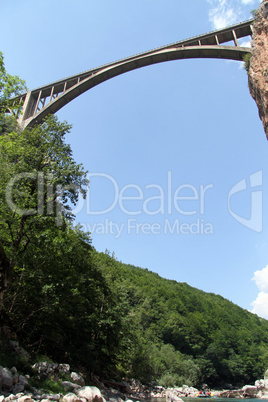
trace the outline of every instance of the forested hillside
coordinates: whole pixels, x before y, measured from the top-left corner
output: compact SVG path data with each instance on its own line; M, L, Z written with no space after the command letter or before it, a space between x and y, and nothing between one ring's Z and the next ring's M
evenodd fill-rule
M90 236L74 225L70 206L76 203L80 194L85 195L87 180L83 167L74 161L70 147L65 142L65 135L72 128L66 123L61 123L54 117L49 117L42 125L23 131L17 126L15 117L4 115L9 105L9 96L24 88L24 83L6 73L0 52L0 263L0 301L1 327L7 326L29 353L33 360L49 358L60 363L68 363L79 370L105 378L134 378L146 383L154 381L163 386L188 384L197 386L205 382L210 385L219 386L227 382L234 385L252 382L261 377L268 366L268 322L246 311L217 295L205 293L186 284L164 279L147 270L123 264L108 253L98 253L91 244ZM6 339L0 339L0 365L4 364Z
M218 295L205 293L186 284L163 279L156 274L150 271L120 263L108 255L95 253L95 259L110 282L113 288L117 288L127 305L130 340L128 346L127 369L133 369L131 374L144 380L159 379L161 383L168 385L185 382L195 384L206 382L212 384L249 382L263 375L263 370L268 364L268 348L267 339L268 322L244 310Z
M198 386L205 382L212 386L219 386L229 382L235 385L252 382L261 377L268 364L268 350L267 346L268 322L246 311L217 295L205 293L184 283L166 280L147 270L123 264L108 254L98 253L91 247L83 234L77 229L70 229L66 232L45 233L30 245L23 266L17 268L4 304L7 324L16 332L24 347L34 355L44 355L57 362L67 362L88 372L97 374L103 378L136 378L145 383L156 381L162 385L181 385L185 383Z

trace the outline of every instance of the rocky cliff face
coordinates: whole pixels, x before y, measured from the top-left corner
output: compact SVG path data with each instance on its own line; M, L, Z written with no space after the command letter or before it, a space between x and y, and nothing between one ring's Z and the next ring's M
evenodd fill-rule
M249 87L251 95L256 102L259 111L259 115L262 121L267 138L268 140L268 0L264 0L257 11L253 27L252 48L252 54L250 62L250 67L248 72L249 82Z

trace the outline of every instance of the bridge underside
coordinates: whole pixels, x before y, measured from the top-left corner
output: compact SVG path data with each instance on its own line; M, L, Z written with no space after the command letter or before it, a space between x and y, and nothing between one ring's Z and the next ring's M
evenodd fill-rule
M178 60L196 58L207 58L228 59L232 60L243 61L246 54L250 53L250 48L239 46L238 39L244 37L251 35L251 28L252 20L244 23L208 34L199 36L194 38L179 42L134 56L114 62L56 82L21 95L13 99L15 102L23 105L22 111L18 121L22 128L31 127L42 122L47 115L55 113L65 105L83 93L101 83L119 75L142 67L173 60ZM233 46L229 43L233 41ZM228 42L226 45L220 44Z

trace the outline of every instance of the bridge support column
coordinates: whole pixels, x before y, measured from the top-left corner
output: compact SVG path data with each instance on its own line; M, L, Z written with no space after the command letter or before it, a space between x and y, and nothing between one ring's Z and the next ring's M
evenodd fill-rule
M232 30L234 41L235 46L239 46L239 45L236 34L235 30Z
M24 128L27 118L31 116L31 110L33 109L34 105L34 99L32 96L32 92L30 91L28 91L25 98L22 110L18 119L18 122L21 127Z

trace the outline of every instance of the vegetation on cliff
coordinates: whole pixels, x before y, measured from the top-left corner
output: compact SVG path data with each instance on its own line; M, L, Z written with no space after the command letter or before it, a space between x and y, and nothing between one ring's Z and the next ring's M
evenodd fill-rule
M153 272L121 263L108 253L99 253L92 247L89 235L73 225L70 204L76 202L80 193L84 194L87 182L84 169L72 159L72 151L63 138L71 127L51 117L38 127L22 131L17 127L15 119L2 113L0 125L0 277L0 294L3 299L1 314L1 324L7 325L33 357L45 355L54 361L70 364L89 373L97 374L104 378L135 378L147 383L155 381L164 386L188 384L199 385L205 382L211 385L219 385L223 383L244 384L261 377L268 364L268 322L246 311L217 295L205 293L186 284L163 279ZM2 104L5 110L6 97Z

